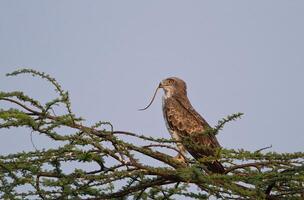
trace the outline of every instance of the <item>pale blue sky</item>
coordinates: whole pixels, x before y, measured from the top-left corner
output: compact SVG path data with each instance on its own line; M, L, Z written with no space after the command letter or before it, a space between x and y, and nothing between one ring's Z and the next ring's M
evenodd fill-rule
M304 107L304 96L303 92L304 80L304 2L299 0L287 1L276 0L195 1L160 0L148 1L137 0L121 1L25 1L2 0L0 4L0 90L23 90L44 102L55 95L54 90L42 81L26 76L15 78L6 78L4 74L21 67L29 67L52 74L70 92L75 113L87 119L86 123L90 124L100 120L112 122L116 130L124 130L157 137L169 137L161 113L161 93L159 93L153 105L145 112L136 111L147 104L159 81L169 76L177 76L184 79L188 85L188 94L193 105L211 125L215 125L218 119L235 112L244 112L245 116L239 121L231 123L218 135L219 141L223 147L254 150L273 144L272 150L284 152L303 151L304 133L303 119ZM0 154L25 150L33 150L28 131L16 130L0 130ZM34 135L34 140L38 149L50 145L50 140Z

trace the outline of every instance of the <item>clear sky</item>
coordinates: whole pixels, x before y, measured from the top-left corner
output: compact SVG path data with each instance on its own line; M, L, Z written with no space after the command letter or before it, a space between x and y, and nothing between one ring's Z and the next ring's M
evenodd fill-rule
M283 152L304 151L304 128L303 124L304 102L304 2L299 0L287 1L276 0L194 1L164 0L145 1L141 0L117 1L24 1L2 0L0 4L0 91L22 90L44 102L56 96L53 88L41 80L27 76L12 78L5 77L5 73L24 67L28 67L49 73L59 81L65 89L70 91L73 109L76 114L87 119L86 123L91 124L99 120L112 122L116 130L124 130L152 136L169 138L161 112L161 91L157 96L155 102L147 111L140 112L136 109L146 106L160 80L170 76L178 76L186 81L190 100L195 108L211 125L215 125L219 119L235 112L244 112L245 116L240 120L230 123L218 136L219 141L224 148L242 148L253 150L272 145L272 150ZM0 154L25 150L33 150L30 140L30 131L13 130L0 130ZM34 135L33 139L38 149L50 145L50 140ZM8 105L1 102L1 107Z

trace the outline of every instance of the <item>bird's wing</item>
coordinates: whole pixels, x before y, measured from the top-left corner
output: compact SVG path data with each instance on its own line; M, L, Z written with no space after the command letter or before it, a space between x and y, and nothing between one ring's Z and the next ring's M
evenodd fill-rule
M166 98L165 103L164 114L167 120L168 125L170 129L178 133L182 140L185 141L183 144L189 153L197 159L205 156L214 155L215 149L216 148L220 147L219 143L214 135L206 134L203 133L209 126L205 120L193 109L189 101L187 102L184 100L171 97L173 98Z

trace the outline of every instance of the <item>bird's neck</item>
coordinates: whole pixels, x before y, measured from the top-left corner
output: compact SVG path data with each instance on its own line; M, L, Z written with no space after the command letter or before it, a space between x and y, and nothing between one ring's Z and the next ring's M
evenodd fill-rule
M163 95L164 99L166 99L171 98L173 95L174 94L172 90L165 90L164 97Z
M177 90L169 89L165 89L164 92L164 97L165 99L173 97L180 97L187 98L187 94L186 90Z
M163 101L162 100L163 105L166 104L167 100L172 99L174 99L182 104L182 106L188 109L188 108L192 108L192 106L186 94L184 93L168 93L168 92L164 94L162 99Z
M164 96L163 94L164 99L173 98L178 98L185 99L189 100L188 99L186 92L178 92L170 90L166 91L165 90Z

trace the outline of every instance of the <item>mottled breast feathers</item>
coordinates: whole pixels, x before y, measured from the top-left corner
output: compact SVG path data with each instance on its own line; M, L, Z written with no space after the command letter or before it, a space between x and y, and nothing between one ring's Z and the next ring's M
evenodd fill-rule
M165 98L163 103L164 115L165 119L167 122L168 128L177 133L182 139L188 136L191 137L192 142L200 144L205 149L201 149L198 151L191 148L191 143L190 145L184 144L188 152L193 156L197 158L214 154L215 148L220 147L218 142L214 135L206 134L202 133L207 129L210 128L209 124L194 110L190 103L188 99L184 98L185 99L180 99L177 97L172 97L168 98Z
M202 132L206 128L207 124L203 125L199 120L197 120L195 116L190 113L188 109L183 107L179 101L175 98L166 98L164 103L166 114L165 114L168 121L168 124L172 130L176 130L185 132L185 134L188 134Z

